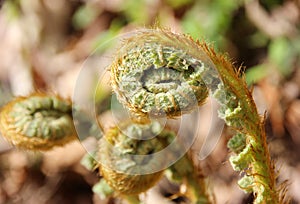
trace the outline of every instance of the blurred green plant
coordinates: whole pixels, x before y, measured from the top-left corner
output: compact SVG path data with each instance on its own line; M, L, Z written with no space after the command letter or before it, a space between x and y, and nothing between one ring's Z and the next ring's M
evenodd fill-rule
M123 20L116 18L112 20L112 21L109 28L105 31L101 33L94 39L92 47L95 52L99 54L112 47L113 47L115 41L111 40L113 39L118 35L121 29L124 25L124 24Z
M78 8L74 14L72 19L72 23L75 29L84 29L93 22L101 11L99 7L96 7L89 4L84 4Z
M147 1L143 0L127 0L122 2L121 7L122 12L125 16L128 21L139 25L143 25L149 21L149 18L147 6Z
M12 20L19 17L20 15L20 0L12 0L10 1L5 1L2 8L6 13L5 17L6 16L9 20Z
M279 37L281 38L276 38L271 41L269 46L268 49L268 57L270 62L275 65L276 69L284 76L286 76L290 75L293 70L293 64L297 54L295 47L293 47L293 42L284 37Z
M262 79L266 77L274 71L280 74L283 79L288 77L292 74L296 67L299 63L300 51L300 37L293 38L281 37L276 38L267 40L270 42L266 45L267 51L267 55L265 61L261 62L261 63L247 69L246 74L246 80L249 85L259 82Z
M181 7L185 6L194 2L194 0L165 0L167 4L171 6L172 8L177 9Z
M234 13L241 3L240 1L230 0L225 1L221 0L215 0L211 1L197 1L191 9L186 12L181 21L181 24L185 33L187 33L196 39L202 38L204 37L211 42L215 42L217 46L222 48L226 43L225 34L230 28L231 23L234 16Z

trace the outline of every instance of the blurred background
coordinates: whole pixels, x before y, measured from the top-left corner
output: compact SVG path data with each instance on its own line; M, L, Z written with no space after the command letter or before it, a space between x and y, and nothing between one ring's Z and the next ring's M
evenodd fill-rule
M300 203L300 26L300 0L294 0L162 0L19 0L2 0L0 14L0 104L4 104L16 95L25 95L37 90L54 92L66 97L72 97L76 84L76 80L84 62L92 52L97 58L91 61L91 72L98 76L99 69L106 70L101 60L108 60L114 54L109 40L123 33L144 28L158 27L167 28L175 32L189 34L195 39L205 40L219 51L227 54L237 67L242 66L249 88L253 89L253 94L261 114L266 113L266 126L270 150L280 173L278 181L288 180L291 203ZM123 203L120 199L102 199L92 191L92 186L99 180L99 174L88 171L80 162L86 151L79 142L73 142L65 147L42 153L17 150L1 139L0 146L0 203L49 204ZM204 160L199 161L198 167L208 178L217 203L252 203L253 196L242 192L236 184L240 174L233 171L228 161L229 156L226 143L230 137L230 130L226 129L213 152ZM145 196L148 203L187 203L186 199L175 196L179 189L163 178L160 183ZM99 106L99 118L106 118L109 110L110 90L109 86L104 86L96 93L96 101ZM88 82L85 86L96 86Z

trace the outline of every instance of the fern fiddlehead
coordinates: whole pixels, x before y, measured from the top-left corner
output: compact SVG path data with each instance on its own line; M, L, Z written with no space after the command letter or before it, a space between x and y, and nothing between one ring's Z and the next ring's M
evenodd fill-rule
M143 175L144 170L149 169L156 165L163 165L164 161L158 161L151 156L153 154L165 148L168 144L168 140L174 137L174 133L172 131L162 130L160 125L156 122L149 124L122 123L119 127L113 127L106 132L103 138L99 141L98 160L101 161L99 165L101 173L109 185L115 190L120 193L128 195L133 194L138 194L147 190L155 184L160 179L163 174L162 170L146 174ZM145 137L155 137L150 139L145 140Z
M174 142L176 136L175 132L167 128L163 128L161 124L155 121L147 124L128 122L121 123L118 127L112 127L105 133L103 138L99 142L97 160L101 162L98 164L100 172L106 182L100 181L98 186L105 187L107 183L111 188L122 196L130 203L136 203L131 200L136 200L138 194L146 191L157 183L164 174L164 170L168 166L166 161L178 156L181 146L177 140L174 146L161 154L158 154L169 145ZM186 192L183 193L194 203L200 203L207 204L211 203L211 198L207 191L204 179L198 177L191 159L186 155L168 168L169 176L171 176L171 180L178 181L186 184ZM101 194L107 194L101 190Z
M112 86L118 98L131 113L140 120L150 116L161 117L166 116L170 118L189 112L204 102L210 90L211 95L219 101L220 105L219 116L224 119L227 125L232 127L245 139L238 154L230 159L234 169L246 173L239 183L242 188L256 195L255 203L280 203L275 181L274 165L271 160L266 140L263 119L258 113L255 104L243 78L241 78L230 61L223 55L218 54L204 42L197 42L187 36L175 34L165 30L153 29L155 30L143 30L124 40L123 44L111 66L111 74Z
M180 38L167 34L162 36L158 33L152 32L143 32L143 34L134 36L134 40L128 40L118 55L118 59L115 60L111 67L112 77L112 86L117 95L119 100L136 116L144 117L149 114L159 117L166 114L169 117L179 116L184 112L188 112L200 104L203 103L208 93L205 83L200 77L201 73L204 68L204 63L191 55L184 49L175 49L172 37ZM181 43L190 43L187 41Z
M3 107L2 107L0 115L0 131L5 138L14 145L22 149L39 150L48 150L55 146L61 146L76 138L76 133L72 118L72 102L55 95L50 95L43 93L36 93L26 97L17 97Z

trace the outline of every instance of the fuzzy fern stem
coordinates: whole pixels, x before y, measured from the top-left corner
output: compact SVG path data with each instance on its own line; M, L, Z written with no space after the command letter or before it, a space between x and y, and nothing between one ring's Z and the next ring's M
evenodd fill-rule
M248 90L244 79L239 77L232 64L223 56L218 54L204 43L198 43L200 46L208 55L213 62L222 80L225 87L223 91L227 97L227 102L221 99L220 95L215 94L215 98L217 98L224 109L221 108L220 114L227 124L235 129L246 138L244 146L245 146L240 153L235 156L232 156L230 160L234 169L239 171L243 171L247 174L239 181L239 186L248 192L254 192L255 196L255 201L253 202L257 204L264 203L268 203L272 204L281 203L276 185L276 180L274 163L272 162L267 144L267 139L264 126L264 118L259 115L250 91Z

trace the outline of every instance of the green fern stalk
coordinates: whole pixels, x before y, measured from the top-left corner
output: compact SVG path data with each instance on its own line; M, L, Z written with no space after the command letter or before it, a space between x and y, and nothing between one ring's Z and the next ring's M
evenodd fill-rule
M254 203L267 203L274 204L283 202L279 197L278 189L276 187L276 180L274 163L272 162L267 144L267 139L264 127L264 118L258 114L257 109L252 97L251 93L247 88L244 78L240 78L235 68L227 59L225 56L215 53L215 51L204 43L197 43L208 55L213 62L224 84L224 89L222 86L215 92L214 97L218 99L222 107L219 112L221 117L225 120L226 124L236 129L240 136L245 138L244 148L240 153L230 158L231 163L234 169L238 171L243 171L247 174L238 182L241 188L248 192L254 192L255 196L255 200Z

